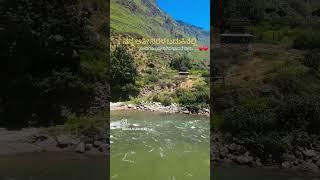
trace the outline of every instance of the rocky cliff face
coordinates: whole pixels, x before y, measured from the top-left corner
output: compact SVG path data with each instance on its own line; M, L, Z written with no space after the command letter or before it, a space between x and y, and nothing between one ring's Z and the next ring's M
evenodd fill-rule
M189 35L192 36L196 37L199 41L208 43L209 44L210 39L210 35L209 31L203 29L193 25L177 20L178 25L182 27L184 32Z

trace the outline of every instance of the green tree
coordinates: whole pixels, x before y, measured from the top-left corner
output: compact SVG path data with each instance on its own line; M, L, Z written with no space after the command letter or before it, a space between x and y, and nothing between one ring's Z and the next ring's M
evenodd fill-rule
M134 59L124 47L120 46L115 48L115 50L111 52L110 61L111 88L112 100L125 100L129 98L131 96L136 96L138 93L138 89L135 82L138 74L135 63L134 64Z
M86 111L90 105L92 99L94 88L94 82L86 80L82 73L80 62L81 51L90 45L91 33L88 28L89 24L88 19L90 14L85 10L81 8L79 0L55 0L51 1L43 0L1 0L0 23L0 35L1 39L0 44L0 80L2 84L0 90L0 109L2 109L0 113L0 122L8 124L17 124L22 127L32 120L44 124L49 124L57 119L61 119L61 110L66 109L74 112L81 113Z

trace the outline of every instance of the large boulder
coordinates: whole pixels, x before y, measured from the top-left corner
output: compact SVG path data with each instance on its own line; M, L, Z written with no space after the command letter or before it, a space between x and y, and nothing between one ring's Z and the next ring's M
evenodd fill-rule
M281 168L286 169L288 169L292 167L292 163L291 163L287 161L281 163Z
M101 152L108 153L109 151L109 145L105 143L104 143L100 145L99 150Z
M302 151L303 155L307 158L311 158L317 156L317 153L313 150L305 149L307 150L304 150Z
M78 144L80 141L77 139L70 137L72 136L64 135L60 135L56 137L57 145L58 147L62 148L72 145Z
M301 169L301 170L309 172L319 172L319 170L318 166L311 161L307 161L303 163L298 167Z
M84 153L85 151L85 144L82 142L81 142L76 146L75 151L78 153Z
M99 148L103 143L104 142L98 141L94 141L93 145L95 148Z
M245 148L244 150L243 146L235 144L236 143L233 143L227 146L229 152L233 154L239 155L240 154L245 153Z
M241 165L248 165L256 163L254 162L254 158L248 154L250 153L248 152L247 151L244 155L238 156L234 159L235 162Z

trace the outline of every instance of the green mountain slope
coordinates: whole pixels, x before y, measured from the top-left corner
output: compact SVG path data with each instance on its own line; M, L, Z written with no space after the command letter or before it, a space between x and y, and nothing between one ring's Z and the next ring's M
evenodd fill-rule
M142 37L147 38L196 38L199 46L204 44L209 45L209 32L203 29L186 23L181 21L177 21L158 7L156 0L111 0L110 5L111 47L112 48L122 43L125 37L142 38ZM195 66L201 69L208 69L209 59L209 53L207 52L195 50L190 52L180 51L164 51L162 52L140 51L136 48L126 46L133 56L140 72L146 68L146 65L152 63L159 69L168 69L171 59L186 53L192 59Z
M209 32L195 26L193 26L183 22L174 20L171 16L167 14L158 7L155 0L136 0L132 1L124 0L111 0L111 27L112 31L123 33L133 33L145 36L151 37L172 38L193 37L197 38L200 42L206 41L209 37Z

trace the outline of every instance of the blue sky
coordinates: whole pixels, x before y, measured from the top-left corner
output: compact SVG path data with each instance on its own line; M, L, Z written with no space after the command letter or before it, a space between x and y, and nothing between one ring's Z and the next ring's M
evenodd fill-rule
M177 20L181 20L190 24L201 27L207 30L210 30L210 0L157 0L157 2L161 9L170 14L173 18Z

